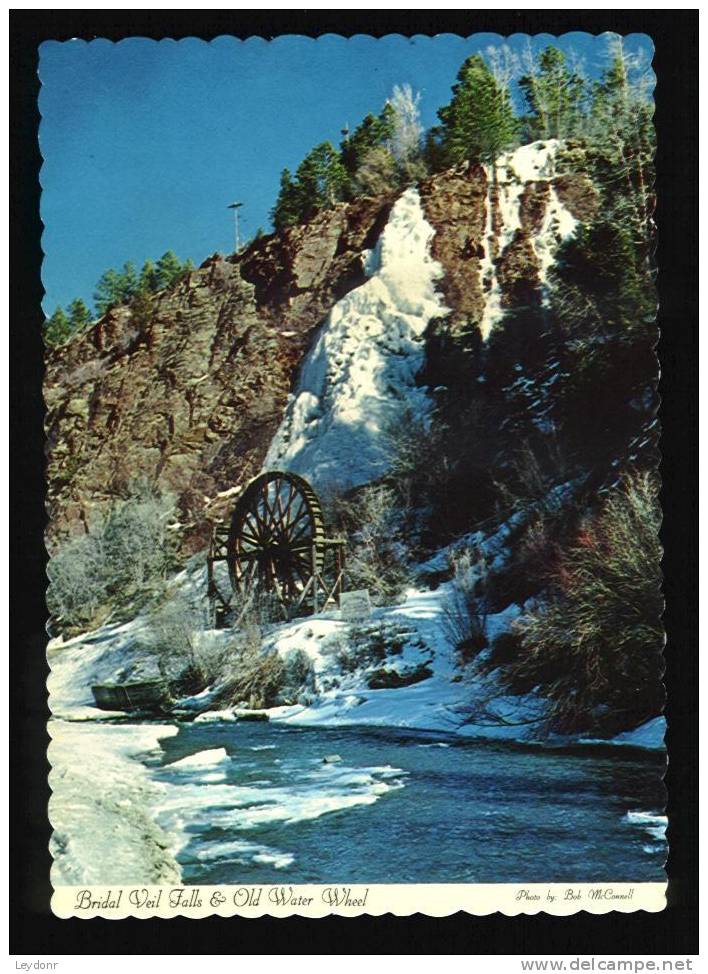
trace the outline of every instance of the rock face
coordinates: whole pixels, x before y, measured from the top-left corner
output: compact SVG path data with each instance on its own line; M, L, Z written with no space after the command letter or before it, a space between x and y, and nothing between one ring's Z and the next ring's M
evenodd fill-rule
M315 330L332 306L345 292L363 282L362 252L374 245L393 201L363 199L321 214L308 224L258 242L237 258L212 257L173 289L155 295L152 312L140 321L129 307L114 308L87 333L48 355L45 389L48 466L48 506L51 535L82 528L138 475L178 494L188 550L203 545L208 529L209 500L256 474L280 420L294 375Z
M122 307L110 311L86 333L48 355L45 383L50 538L82 529L138 476L178 495L187 553L204 547L211 521L233 497L233 488L258 472L281 422L316 335L320 343L332 310L369 280L372 270L365 266L388 223L395 198L361 198L323 212L308 223L259 240L238 256L211 258L175 286L154 296L151 310ZM447 328L477 325L485 338L509 306L542 301L544 279L556 245L593 207L593 187L580 177L555 174L555 146L538 142L501 159L497 167L469 166L435 175L422 183L417 193L422 214L432 230L428 255L442 270L434 283L439 292L438 311ZM356 299L345 323L353 337L363 330ZM404 309L406 284L396 279L396 300ZM366 299L366 316L377 315L376 306Z

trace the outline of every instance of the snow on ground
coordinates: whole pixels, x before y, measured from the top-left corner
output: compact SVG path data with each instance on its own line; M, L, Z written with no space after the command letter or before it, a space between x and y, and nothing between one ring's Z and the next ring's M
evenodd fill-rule
M47 752L52 769L48 778L52 792L49 804L49 818L54 830L50 844L53 860L51 879L53 885L116 884L170 884L180 882L180 872L173 855L172 840L155 822L155 809L164 789L152 779L140 758L159 750L158 739L177 734L177 727L170 725L110 725L95 723L70 723L53 719L48 727L52 739Z
M609 741L595 738L582 738L578 743L587 744L601 744L610 743L617 746L634 747L661 751L664 747L664 741L666 730L666 719L660 715L629 731L621 732Z
M51 671L47 681L50 705L54 717L73 720L109 718L116 715L96 708L91 689L93 685L131 679L154 679L160 677L155 665L138 652L139 641L146 628L145 620L140 617L122 624L110 624L68 640L54 639L49 644L47 656Z
M494 168L485 165L488 189L486 225L483 242L484 254L481 262L480 273L485 289L485 307L480 329L485 340L503 317L502 296L492 246L494 241L499 257L521 227L520 208L521 198L527 183L551 180L555 175L555 160L560 144L558 140L553 139L522 146L511 152L502 154L497 160ZM577 222L560 201L552 185L541 229L531 236L531 242L539 262L541 287L545 299L547 273L553 263L555 252L559 244L574 232ZM495 181L498 189L497 212L494 217L497 228L493 227L493 209L492 192Z
M411 187L396 202L381 237L366 261L367 281L340 300L331 311L303 364L296 389L265 459L264 469L286 469L306 476L317 486L349 487L375 480L387 471L389 450L385 434L386 426L409 415L426 418L430 408L425 389L414 384L424 360L423 334L431 318L447 313L434 284L444 274L441 265L430 257L429 246L435 231L425 219L417 189Z
M411 588L400 605L375 608L369 619L356 623L342 621L337 609L274 626L263 632L263 647L266 652L276 651L285 659L299 649L311 659L317 682L317 693L295 705L270 708L271 720L304 725L337 726L361 724L444 731L469 738L496 740L539 741L544 739L545 702L534 694L521 697L505 696L494 675L459 669L447 607L453 584L447 581L435 589ZM65 643L53 641L49 655L52 670L48 683L52 715L70 720L102 720L116 715L95 708L90 687L96 683L145 674L145 679L156 675L148 662L136 649L146 622L140 617L133 622L101 629ZM611 740L552 737L552 743L613 744L654 749L663 748L665 720L661 717ZM196 712L198 721L236 720L239 715L233 708L215 709L211 703L217 688L209 688L179 705L181 710ZM509 628L522 609L513 603L500 612L487 616L487 636L490 641ZM373 689L367 684L374 673L383 670L406 678L416 673L425 677L405 686ZM507 532L503 528L488 539L488 556L502 559ZM442 553L421 566L426 572L444 570L449 561ZM229 630L214 630L199 634L204 642L229 641ZM376 657L369 651L376 647L397 647Z

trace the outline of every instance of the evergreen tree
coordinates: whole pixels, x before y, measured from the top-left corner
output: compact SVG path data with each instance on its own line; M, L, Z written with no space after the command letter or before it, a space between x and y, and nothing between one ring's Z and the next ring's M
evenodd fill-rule
M152 294L146 290L139 290L134 297L130 306L133 320L141 327L147 324L151 316L153 308L153 301Z
M110 309L122 303L124 291L124 283L122 275L118 273L115 269L111 268L105 272L98 281L94 295L94 302L99 315L103 315Z
M346 172L339 154L329 142L323 142L309 152L299 166L296 172L299 198L305 220L321 209L333 206L341 198L346 181Z
M69 322L72 333L77 333L86 329L92 323L92 316L87 306L81 298L77 298L68 306Z
M275 228L280 229L309 219L319 210L332 206L345 195L347 175L339 154L329 142L324 142L312 149L305 157L298 167L294 179L286 168L282 173L279 196L271 215Z
M124 263L120 276L120 304L128 303L138 290L139 281L135 265L131 260Z
M350 177L354 177L370 150L384 145L393 137L396 111L393 105L387 102L379 115L368 114L351 135L347 135L341 143L341 162Z
M300 200L297 186L289 170L285 168L281 173L279 194L275 205L271 213L271 218L276 229L281 230L298 222L300 218Z
M48 346L55 347L65 343L71 337L72 331L71 325L69 319L61 307L58 306L52 316L44 321L43 330L44 340Z
M550 44L540 55L537 62L530 62L529 71L519 79L519 86L525 97L532 114L529 121L531 139L567 138L579 130L581 124L585 85L582 77L568 67L564 53Z
M458 74L450 104L440 109L438 113L441 123L439 134L443 157L446 164L457 164L467 160L493 162L499 154L513 143L517 130L517 126L508 89L498 82L481 56L473 55L464 62Z
M157 262L157 272L160 288L166 288L171 286L181 274L183 269L179 260L172 250L167 250Z
M148 258L144 263L140 275L138 285L138 293L152 293L160 289L160 279L157 270L153 261Z
M622 200L625 208L624 218L629 217L639 242L648 243L653 200L651 180L655 142L650 74L644 65L626 55L619 39L614 48L611 64L601 79L594 87L592 105L587 127L593 150L591 161L594 165L593 178L603 190L607 201L614 206L617 200Z

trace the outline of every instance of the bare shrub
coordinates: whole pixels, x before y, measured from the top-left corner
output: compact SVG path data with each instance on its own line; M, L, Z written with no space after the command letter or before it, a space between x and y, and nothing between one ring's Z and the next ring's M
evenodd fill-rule
M410 577L408 565L409 554L405 540L405 516L394 490L384 485L366 487L349 496L330 494L325 500L329 521L347 536L348 542L346 553L345 575L349 589L368 589L375 605L392 604L403 593Z
M400 502L404 509L424 507L443 494L452 475L453 462L447 450L444 440L446 428L434 418L429 420L416 416L409 410L405 410L402 415L384 427L383 434L390 459L389 479L400 497Z
M162 675L170 680L174 692L183 694L199 692L205 687L213 675L200 657L198 650L197 632L205 627L204 611L184 596L177 596L162 604L149 616L149 630L143 644L146 650L155 657Z
M660 652L663 641L660 560L658 487L652 475L644 473L630 476L613 491L599 510L584 520L571 543L560 552L547 598L533 611L526 614L514 627L522 639L520 655L505 668L506 680L518 690L537 688L553 703L553 726L563 730L617 730L636 725L660 712L663 701Z
M285 657L284 662L283 684L279 692L279 702L289 704L298 702L305 704L311 703L317 691L317 683L313 665L307 653L300 649L295 649Z
M486 627L487 623L486 588L489 571L486 557L480 549L467 548L451 553L450 561L453 572L452 587L444 606L444 626L449 639L456 646L462 662L466 663L474 659L487 644Z
M533 442L526 439L514 453L502 479L498 480L496 485L501 506L509 511L525 509L532 505L541 507L551 513L559 508L559 502L553 491L553 487L570 480L576 471L555 433Z
M379 664L385 660L389 652L388 635L383 623L376 626L366 625L352 627L348 635L339 641L335 650L335 658L338 668L344 673L353 673L360 669L364 669L374 664Z
M258 709L273 706L280 702L280 695L286 683L287 675L286 666L277 651L263 653L261 647L251 644L246 644L233 657L233 669L228 678L221 687L220 700L223 704L243 705L251 709Z
M178 536L173 498L156 490L144 482L133 484L126 497L116 502L107 515L91 524L87 535L61 542L52 554L47 571L50 581L47 597L49 609L63 627L84 628L94 623L99 615L126 611L128 607L135 610L163 591L168 574L177 566Z
M62 626L84 627L98 615L99 609L107 604L109 592L108 578L104 575L101 537L97 535L82 535L65 540L51 556L47 569L50 585L47 592L47 603L51 613Z
M100 527L103 551L106 558L111 587L118 598L150 594L161 590L167 577L177 564L178 533L175 518L175 504L173 495L162 494L143 480L132 486L126 499L116 504Z

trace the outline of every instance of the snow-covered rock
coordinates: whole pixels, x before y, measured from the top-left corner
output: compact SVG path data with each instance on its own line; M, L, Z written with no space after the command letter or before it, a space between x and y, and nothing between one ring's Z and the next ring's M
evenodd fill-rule
M480 330L485 340L504 315L502 292L495 253L502 256L522 227L521 204L523 194L529 184L551 181L556 174L556 156L561 143L556 139L531 143L499 156L494 166L485 166L488 188L486 225L483 242L483 255L480 270L486 293L485 304ZM574 233L577 221L560 200L552 184L540 227L530 233L531 244L539 265L539 281L544 301L547 276L559 244ZM495 208L492 196L496 186L498 203Z

